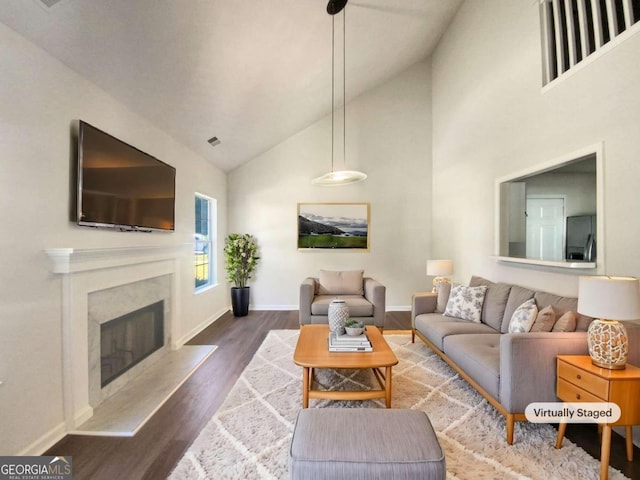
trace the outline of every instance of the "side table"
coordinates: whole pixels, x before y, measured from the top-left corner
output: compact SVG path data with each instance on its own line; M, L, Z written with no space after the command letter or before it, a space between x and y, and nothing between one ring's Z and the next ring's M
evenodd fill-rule
M609 402L617 404L622 412L619 420L610 424L602 424L600 480L608 479L608 471L611 442L611 432L612 426L625 426L627 460L633 461L633 437L632 426L640 424L640 368L627 364L624 370L609 370L592 365L590 356L582 355L557 355L557 397L565 402ZM556 448L561 448L563 439L566 429L566 423L560 423L557 436Z

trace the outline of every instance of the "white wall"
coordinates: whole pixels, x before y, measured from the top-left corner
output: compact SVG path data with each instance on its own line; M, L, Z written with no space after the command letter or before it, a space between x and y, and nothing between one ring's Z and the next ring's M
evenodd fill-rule
M63 418L61 375L61 280L52 273L44 249L56 247L91 248L155 245L175 245L193 242L194 190L218 199L221 242L226 233L226 179L223 173L33 45L0 23L0 195L0 215L3 232L0 239L0 379L3 383L0 387L0 455L11 455L19 453L39 454L61 435ZM69 220L70 201L71 129L76 119L83 119L177 168L176 229L175 233L122 233L79 227ZM228 292L224 284L196 297L193 293L192 259L185 257L181 271L180 336L187 337L200 329L227 308ZM218 276L224 282L222 264Z
M408 308L412 292L426 289L425 262L430 248L431 224L431 107L430 68L427 63L420 63L381 86L361 96L347 105L347 167L365 171L369 177L362 183L339 187L318 187L310 185L311 179L330 170L331 122L328 116L231 173L229 177L229 232L249 232L256 236L260 247L261 262L252 285L252 305L256 308L298 308L300 282L307 276L317 276L320 269L365 269L365 275L375 277L387 286L387 308ZM371 204L370 252L297 251L297 202L367 202ZM336 153L336 165L342 165L341 146Z
M604 142L605 237L599 241L599 257L603 245L607 274L640 276L640 204L638 195L640 128L640 35L636 34L579 71L543 92L541 86L541 56L538 2L515 2L511 0L467 0L459 11L433 56L433 179L434 183L433 252L437 256L454 258L456 267L455 280L466 282L473 273L495 280L509 281L562 294L577 295L577 275L561 271L498 264L489 257L494 253L494 179L518 172L600 142Z

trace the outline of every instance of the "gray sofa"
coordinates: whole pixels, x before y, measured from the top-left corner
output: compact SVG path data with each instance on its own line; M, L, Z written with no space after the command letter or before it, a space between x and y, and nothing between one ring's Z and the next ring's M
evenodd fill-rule
M438 354L495 407L506 419L506 436L508 444L513 444L515 421L526 421L524 411L530 402L554 402L558 400L555 394L556 382L556 356L560 354L587 355L588 351L586 331L592 318L576 314L576 330L569 332L547 332L509 333L509 322L515 310L525 301L534 298L539 311L551 304L558 317L568 311L576 311L578 299L559 296L514 285L491 282L480 277L472 277L469 286L487 286L483 304L480 323L442 315L447 303L449 286L438 294L428 293L414 294L412 304L412 342L417 336Z
M331 301L337 298L345 300L349 309L349 316L354 317L368 325L373 325L383 330L384 325L386 302L386 287L373 278L362 276L362 272L337 272L321 271L321 277L308 277L300 284L299 311L299 321L301 325L328 323L328 308Z

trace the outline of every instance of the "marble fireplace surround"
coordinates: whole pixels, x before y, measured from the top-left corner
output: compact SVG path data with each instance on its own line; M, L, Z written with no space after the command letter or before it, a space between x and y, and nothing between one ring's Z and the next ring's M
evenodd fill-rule
M91 394L90 365L91 351L89 337L90 330L89 297L97 292L115 288L139 282L143 289L148 288L148 280L167 284L165 303L165 346L162 350L179 348L178 339L180 338L177 320L180 316L179 306L180 276L180 259L187 253L188 245L88 249L58 248L45 250L51 260L53 273L62 275L62 330L63 352L63 387L64 413L67 430L72 431L93 416L92 398L96 401L95 391Z

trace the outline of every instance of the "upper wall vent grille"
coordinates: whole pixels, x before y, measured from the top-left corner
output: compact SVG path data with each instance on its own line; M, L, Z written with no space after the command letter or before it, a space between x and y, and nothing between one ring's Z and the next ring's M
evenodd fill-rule
M640 26L640 0L540 0L540 9L543 67L543 83L546 85L570 70L591 55L597 52L605 46L611 46L621 34L636 31Z

